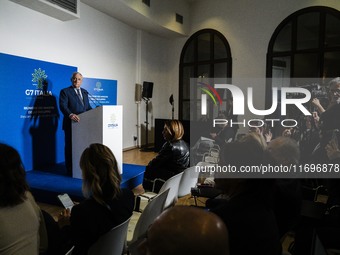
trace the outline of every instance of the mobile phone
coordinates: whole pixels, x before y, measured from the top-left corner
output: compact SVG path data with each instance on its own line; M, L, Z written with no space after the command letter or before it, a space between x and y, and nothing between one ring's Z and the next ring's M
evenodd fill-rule
M58 195L58 198L62 204L66 209L70 209L71 210L74 205L73 201L71 199L67 193L63 194Z

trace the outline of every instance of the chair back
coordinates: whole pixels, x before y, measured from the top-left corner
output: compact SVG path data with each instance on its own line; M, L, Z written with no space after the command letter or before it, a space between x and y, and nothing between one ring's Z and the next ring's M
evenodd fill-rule
M210 152L204 153L202 158L203 162L206 162L216 164L219 162L220 152L220 150L216 148L212 148L208 151Z
M108 232L101 236L90 248L88 252L88 255L121 255L125 246L125 245L130 218L124 222L114 227Z
M73 250L75 246L73 246L64 254L67 255L72 255Z
M196 171L196 166L192 166L184 170L179 186L178 195L178 197L183 197L191 193L191 188L196 186L198 179L198 178L200 171Z
M178 196L179 185L183 174L183 172L182 172L178 174L174 176L173 176L166 181L162 186L159 192L162 192L168 189L169 189L169 193L165 202L164 207L165 208L166 208L170 207L173 203L173 202L177 200Z
M205 162L201 162L203 161L196 163L196 167L199 168L199 178L205 178L214 177L214 173L210 171L212 170L210 169L214 169L216 166L216 164Z
M136 226L134 230L132 241L136 240L140 235L144 233L157 217L161 214L164 209L164 205L169 192L169 189L166 190L162 192L161 192L156 196L149 202L148 203L140 216L136 224Z
M157 195L149 202L148 203L140 216L137 222L134 230L132 240L128 243L132 243L136 241L140 236L146 232L148 228L153 222L162 212L164 209L164 205L169 192L169 189L166 190L162 192L161 192Z
M319 238L315 230L313 232L312 249L311 254L314 255L326 255L328 254L323 244Z

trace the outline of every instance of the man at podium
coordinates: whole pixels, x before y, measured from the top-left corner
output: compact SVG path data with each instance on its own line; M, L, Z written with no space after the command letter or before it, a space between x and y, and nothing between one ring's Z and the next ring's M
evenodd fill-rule
M59 102L60 111L64 114L62 127L65 135L65 163L68 175L72 176L72 126L71 128L72 121L76 122L80 122L79 114L92 109L89 102L88 91L80 87L82 83L83 78L82 74L78 72L73 72L71 79L72 85L60 91Z

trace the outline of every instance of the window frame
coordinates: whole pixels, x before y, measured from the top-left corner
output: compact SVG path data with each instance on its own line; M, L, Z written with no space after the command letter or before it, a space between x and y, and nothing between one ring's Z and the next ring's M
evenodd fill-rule
M195 116L190 116L190 120L196 120L198 119L196 114L197 110L197 104L200 100L196 98L192 99L184 99L184 77L184 68L189 67L193 67L194 71L193 78L198 78L198 69L200 66L209 65L209 73L214 75L214 64L225 63L227 64L226 71L226 77L215 77L218 78L226 78L231 83L232 67L232 60L230 47L228 42L224 35L216 30L212 29L202 29L193 34L186 42L182 49L180 58L179 71L179 119L183 120L184 112L183 106L184 102L189 102L190 108L194 105L195 109L190 109L191 114L193 112ZM198 38L204 34L209 34L210 38L210 55L209 59L205 60L199 60L198 43ZM226 58L215 58L214 54L215 50L214 38L215 36L219 38L223 43L226 53ZM189 62L184 62L184 58L189 48L193 43L194 51L193 61ZM208 78L216 78L212 75Z

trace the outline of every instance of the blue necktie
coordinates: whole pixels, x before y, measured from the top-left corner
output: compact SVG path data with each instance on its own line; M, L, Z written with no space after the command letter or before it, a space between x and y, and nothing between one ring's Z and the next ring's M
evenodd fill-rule
M82 104L84 105L83 99L81 94L80 89L76 89L77 93L78 96Z

